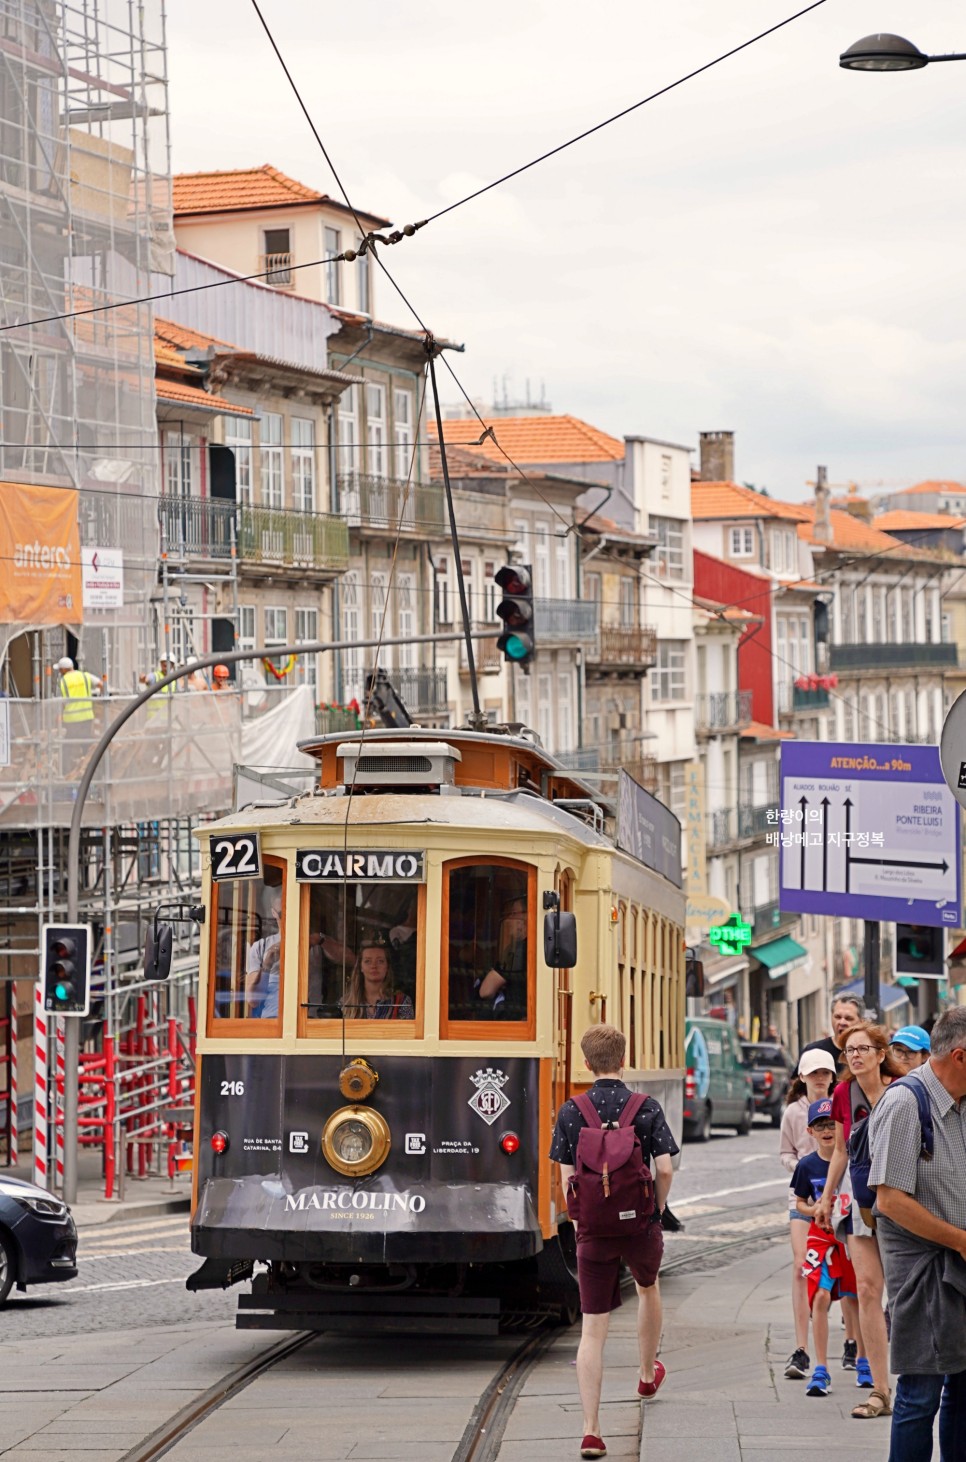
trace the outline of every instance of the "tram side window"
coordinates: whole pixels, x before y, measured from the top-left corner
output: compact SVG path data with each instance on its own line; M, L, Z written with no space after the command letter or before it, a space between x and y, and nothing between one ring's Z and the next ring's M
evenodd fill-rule
M454 867L449 874L449 945L448 954L449 988L448 1004L450 1021L526 1021L528 1014L528 946L531 935L532 911L528 909L528 871L524 868L500 865Z
M415 1013L419 932L419 886L414 884L341 882L330 885L313 883L308 889L307 1015L309 1019L414 1019Z
M282 954L283 869L268 865L261 879L232 880L216 884L216 917L214 933L213 996L212 1012L216 1020L260 1019L277 1020L280 1012Z

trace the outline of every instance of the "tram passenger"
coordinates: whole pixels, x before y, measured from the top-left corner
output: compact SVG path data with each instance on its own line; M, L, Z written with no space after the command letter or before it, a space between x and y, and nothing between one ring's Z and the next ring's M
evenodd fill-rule
M869 1114L883 1095L890 1081L904 1073L889 1051L888 1034L882 1026L863 1023L848 1029L844 1047L850 1075L836 1086L833 1096L833 1116L836 1122L836 1142L826 1189L816 1209L816 1223L830 1228L832 1193L838 1189L851 1194L847 1145L853 1124ZM891 1394L889 1386L888 1341L883 1305L884 1277L874 1224L867 1221L857 1204L851 1204L851 1228L847 1242L858 1285L859 1318L865 1353L857 1358L857 1385L869 1390L869 1398L852 1409L854 1419L874 1419L891 1414Z
M395 987L388 946L382 933L366 935L361 942L360 951L351 975L347 991L340 1004L346 1018L413 1020L415 1009L409 996Z
M281 917L282 901L280 891L273 895L270 911L270 918L274 926L272 932L254 941L249 948L246 963L246 994L250 1007L250 1014L264 1018L276 1018L279 1012L279 996L281 937Z
M514 897L506 901L501 921L499 949L496 962L474 983L474 997L488 1008L488 1014L494 1018L523 1021L526 1017L527 954L527 902L525 897Z
M640 1369L637 1395L645 1399L655 1396L666 1376L666 1367L656 1357L662 1329L662 1309L657 1277L664 1248L660 1218L673 1180L672 1156L679 1151L660 1104L648 1096L633 1121L644 1164L654 1162L654 1216L645 1233L623 1239L577 1238L578 1277L583 1327L577 1355L577 1376L583 1411L584 1434L580 1456L593 1459L607 1454L600 1432L599 1408L602 1385L603 1353L611 1312L620 1306L620 1273L622 1260L628 1264L637 1286ZM580 1040L586 1066L596 1078L588 1094L603 1121L617 1121L631 1092L622 1081L626 1048L626 1036L610 1024L591 1025ZM549 1159L558 1163L565 1192L575 1171L577 1140L585 1119L571 1099L559 1108Z

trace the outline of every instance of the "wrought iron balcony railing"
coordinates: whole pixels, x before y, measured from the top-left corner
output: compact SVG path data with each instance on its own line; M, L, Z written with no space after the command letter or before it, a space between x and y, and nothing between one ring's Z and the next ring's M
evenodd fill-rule
M602 668L632 668L644 671L656 664L657 656L657 631L652 626L632 627L600 625L598 647L588 653L588 664Z
M949 642L863 643L833 644L829 646L830 669L835 672L878 670L886 671L901 668L929 668L956 667L958 663L957 645Z
M233 544L237 541L237 507L233 501L221 499L162 495L158 501L158 510L165 550L170 557L215 560L230 558Z
M598 634L599 606L595 601L577 601L565 599L540 598L534 600L534 630L537 647L554 643L593 642Z
M446 510L442 486L438 483L422 484L393 478L355 472L337 475L341 511L350 524L357 527L395 532L398 527L405 531L425 533L443 532L446 522Z
M270 566L300 567L341 571L348 567L349 557L348 527L344 520L337 515L244 505L239 508L238 554L242 562Z
M317 735L321 735L352 731L359 728L359 719L353 711L339 707L328 707L318 706L315 713L315 727Z
M576 773L589 772L598 772L600 764L599 752L597 748L584 748L556 753L556 758L563 769Z
M397 690L408 711L414 716L436 715L448 709L446 668L420 667L394 669L388 672L390 680Z
M716 692L697 696L695 704L695 729L708 733L712 733L741 728L751 721L752 696L750 691L740 690L727 692Z

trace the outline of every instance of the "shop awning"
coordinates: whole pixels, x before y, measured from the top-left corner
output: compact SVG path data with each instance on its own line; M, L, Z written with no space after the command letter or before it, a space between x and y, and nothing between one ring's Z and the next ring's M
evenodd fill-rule
M879 989L878 1008L884 1012L904 1004L910 1003L907 990L897 985L880 983ZM864 996L864 979L858 979L850 982L833 991L833 1000L841 996L858 996L861 1000Z
M721 959L714 956L703 958L703 964L706 988L711 988L733 983L745 971L750 967L747 958L742 957Z
M808 957L808 951L790 936L782 936L768 943L751 949L752 956L768 969L770 979L782 978L805 961Z

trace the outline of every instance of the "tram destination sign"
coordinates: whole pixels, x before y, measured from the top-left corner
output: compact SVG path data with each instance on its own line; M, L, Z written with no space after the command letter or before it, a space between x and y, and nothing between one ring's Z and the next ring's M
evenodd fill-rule
M768 840L780 849L779 905L782 910L940 927L960 925L961 893L960 811L942 777L938 747L917 745L793 742L781 747L781 806L769 815Z
M300 882L330 882L348 880L355 882L396 882L417 883L425 881L425 856L423 850L315 849L296 850L296 880Z

